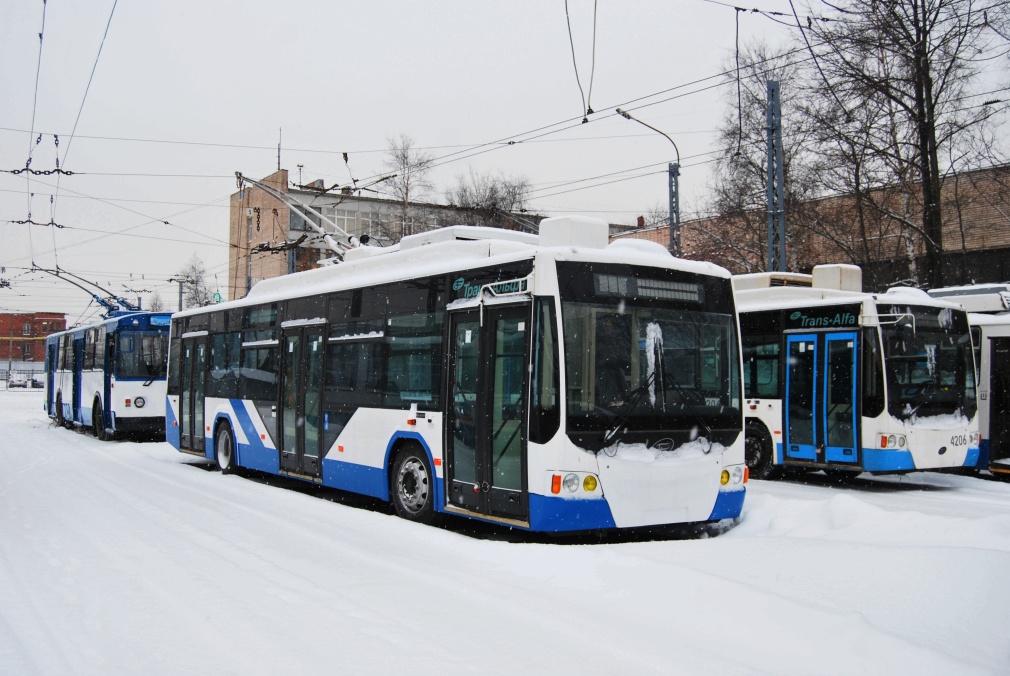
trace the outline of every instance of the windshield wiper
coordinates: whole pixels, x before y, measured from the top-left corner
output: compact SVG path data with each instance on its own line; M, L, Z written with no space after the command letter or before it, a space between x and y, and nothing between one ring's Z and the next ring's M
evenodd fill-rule
M706 438L710 439L712 434L712 429L690 401L691 396L696 396L701 397L701 395L692 390L690 394L678 383L675 377L671 372L663 374L668 378L670 382L680 395L682 403L691 413L706 433Z
M615 425L610 428L604 436L603 442L605 446L618 439L622 429L626 432L626 425L631 414L639 405L644 395L655 380L656 376L655 370L644 383L627 394L621 402L622 412L618 416Z

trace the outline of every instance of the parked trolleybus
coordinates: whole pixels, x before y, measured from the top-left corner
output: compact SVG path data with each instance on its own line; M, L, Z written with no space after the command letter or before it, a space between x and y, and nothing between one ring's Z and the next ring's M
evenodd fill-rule
M861 472L900 473L916 470L974 467L979 454L975 372L967 315L958 305L934 299L915 289L893 289L881 294L862 293L858 266L817 266L811 275L764 273L734 277L743 344L747 461L752 477L772 478L784 468L821 469L839 478L851 478Z
M259 282L244 299L173 315L170 352L167 439L181 451L214 460L223 473L238 467L289 476L390 501L400 516L425 523L449 513L531 530L553 532L713 521L740 515L745 490L738 337L730 277L721 267L674 259L659 245L634 240L609 244L606 223L585 217L544 220L538 236L502 230L456 226L404 238L399 245L385 248L362 246L348 251L343 263Z
M119 312L102 321L52 334L46 339L45 411L61 425L90 428L97 437L104 440L122 434L163 435L165 423L165 391L170 313Z
M941 288L929 291L929 295L960 304L968 310L978 370L978 390L980 450L978 469L987 469L1000 478L1010 481L1010 283Z

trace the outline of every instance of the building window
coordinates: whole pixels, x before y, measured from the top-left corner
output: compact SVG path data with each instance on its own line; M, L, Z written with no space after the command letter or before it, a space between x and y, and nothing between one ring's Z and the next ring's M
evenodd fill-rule
M27 322L23 324L23 328L22 335L26 336L30 336L31 334L31 324Z
M24 343L21 345L22 351L22 359L25 361L29 361L33 360L32 349L32 345L29 343Z
M341 229L349 235L356 234L360 234L355 231L356 225L356 212L349 210L337 210L334 215L334 223Z

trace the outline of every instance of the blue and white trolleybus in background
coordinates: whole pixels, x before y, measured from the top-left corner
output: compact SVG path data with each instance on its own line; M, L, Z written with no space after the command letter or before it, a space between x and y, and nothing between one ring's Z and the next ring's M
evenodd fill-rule
M97 438L105 440L124 434L152 435L158 437L164 434L165 414L165 392L170 314L138 311L117 311L104 320L49 335L46 344L45 407L47 414L61 425L91 429Z
M958 303L968 310L978 370L978 388L980 453L978 469L990 471L995 477L1010 481L1010 282L941 288L929 291L930 296Z
M820 470L843 480L863 472L888 473L975 467L979 452L975 370L967 315L959 305L935 299L916 289L892 289L883 294L862 293L860 268L849 265L815 266L812 275L789 273L759 273L733 277L743 343L747 462L753 478L773 478L784 468Z
M223 473L242 467L390 500L400 516L425 523L447 513L535 531L557 532L715 521L740 515L745 491L738 332L730 276L720 267L672 258L659 244L632 240L608 244L607 224L592 218L545 219L538 236L503 230L456 226L410 236L391 248L361 246L348 251L340 264L262 281L243 299L172 315L166 437L179 450L214 460Z

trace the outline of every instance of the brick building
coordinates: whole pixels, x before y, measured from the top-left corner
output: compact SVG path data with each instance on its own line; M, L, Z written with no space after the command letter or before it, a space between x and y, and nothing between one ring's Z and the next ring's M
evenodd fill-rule
M34 312L36 313L10 313L0 314L0 368L5 374L9 372L38 372L44 370L46 337L52 333L66 329L66 315L61 313Z
M917 202L918 184L882 188L866 192L859 200L851 195L833 196L796 205L786 214L787 246L787 270L807 273L816 265L827 263L851 263L863 267L865 288L879 291L896 284L923 286L925 245L921 230L921 208ZM944 285L1010 281L1010 165L946 176L942 188L943 246L942 264ZM715 262L738 274L766 270L767 261L767 222L764 210L681 222L681 240L685 258ZM665 225L624 234L668 244L669 230Z

